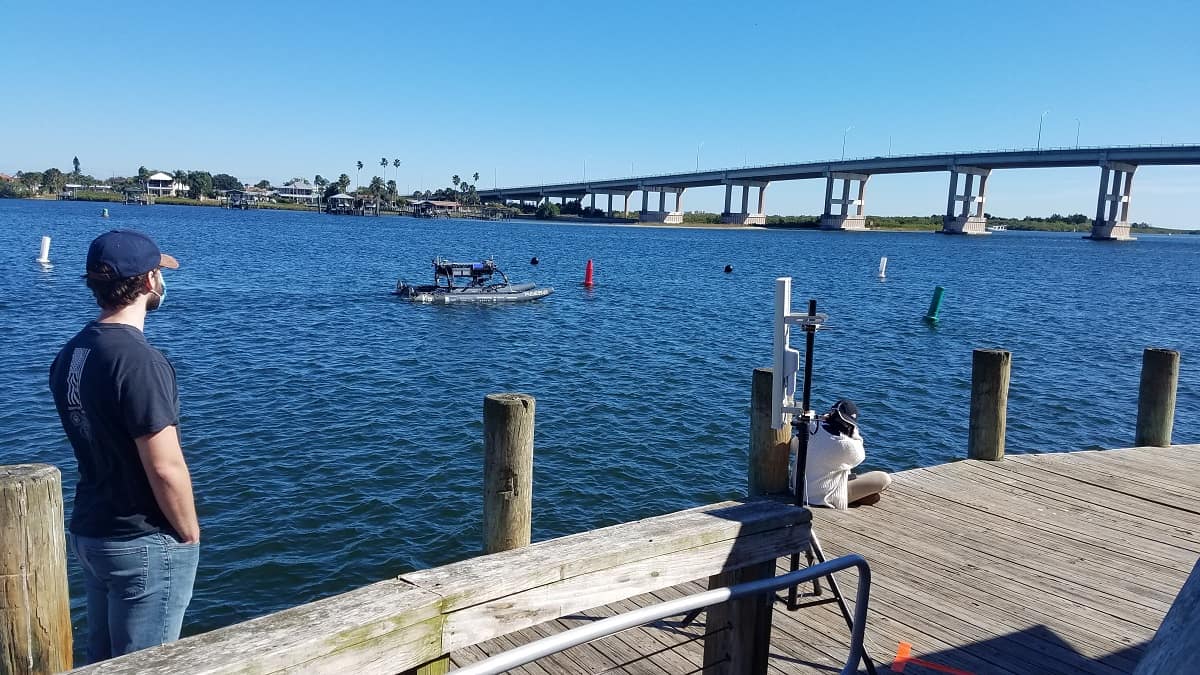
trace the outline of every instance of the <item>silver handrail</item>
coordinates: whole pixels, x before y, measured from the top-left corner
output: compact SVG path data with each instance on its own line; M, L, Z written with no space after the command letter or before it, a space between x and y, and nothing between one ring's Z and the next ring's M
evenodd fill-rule
M770 593L856 566L859 574L849 655L841 673L847 675L857 672L858 666L862 659L871 577L867 562L858 553L845 556L780 576L707 591L671 601L645 607L556 634L496 655L479 662L451 671L456 675L496 675L533 661L615 633L669 617L752 595Z

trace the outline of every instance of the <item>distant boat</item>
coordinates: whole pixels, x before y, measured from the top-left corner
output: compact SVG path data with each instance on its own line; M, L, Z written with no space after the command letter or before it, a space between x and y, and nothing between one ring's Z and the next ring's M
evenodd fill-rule
M990 225L986 226L986 230L992 232L1000 232L1007 231L1006 225L1002 224L998 224L996 225Z

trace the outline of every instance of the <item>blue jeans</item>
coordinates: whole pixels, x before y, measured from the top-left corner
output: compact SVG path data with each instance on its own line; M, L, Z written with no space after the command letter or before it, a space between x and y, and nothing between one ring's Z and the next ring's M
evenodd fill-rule
M83 570L87 596L87 660L92 663L178 639L185 611L191 599L199 555L199 544L182 544L168 534L155 533L124 540L99 539L70 534L71 546Z

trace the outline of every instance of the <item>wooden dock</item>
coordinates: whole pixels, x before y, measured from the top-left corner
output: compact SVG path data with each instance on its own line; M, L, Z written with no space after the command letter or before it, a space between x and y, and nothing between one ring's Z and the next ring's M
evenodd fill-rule
M814 529L829 557L856 551L867 559L874 575L867 632L868 651L885 674L893 667L912 674L1131 673L1200 555L1200 444L1169 447L1010 456L999 462L971 460L896 473L894 484L877 505L844 512L815 509ZM710 628L704 615L687 627L676 618L583 645L512 672L540 675L599 673L690 673L703 671L703 636ZM846 657L848 631L835 606L826 604L791 612L776 604L771 638L770 673L837 673ZM693 582L555 620L453 653L451 661L459 666L562 630L637 607L705 590L703 582ZM838 577L852 600L854 574Z

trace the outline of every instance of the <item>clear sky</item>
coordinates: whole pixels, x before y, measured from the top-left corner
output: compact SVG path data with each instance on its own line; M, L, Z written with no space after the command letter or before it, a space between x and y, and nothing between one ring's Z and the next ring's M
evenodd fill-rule
M69 169L73 155L96 177L134 174L139 166L232 173L247 182L355 173L354 162L363 161L362 183L381 173L380 157L404 161L386 174L406 190L447 186L450 175L480 173L480 187L576 180L660 172L757 164L838 158L876 155L1035 146L1042 117L1042 146L1071 146L1090 145L1200 142L1200 4L1192 2L692 2L220 3L5 3L0 28L5 63L0 100L0 171ZM998 171L989 182L987 211L1004 216L1094 213L1099 171L1091 169ZM1200 167L1144 167L1136 175L1130 219L1164 226L1200 227ZM947 174L876 177L868 186L867 211L879 215L928 215L944 210ZM767 195L768 213L818 214L825 186L808 181L773 184ZM722 189L689 190L685 208L720 211Z

